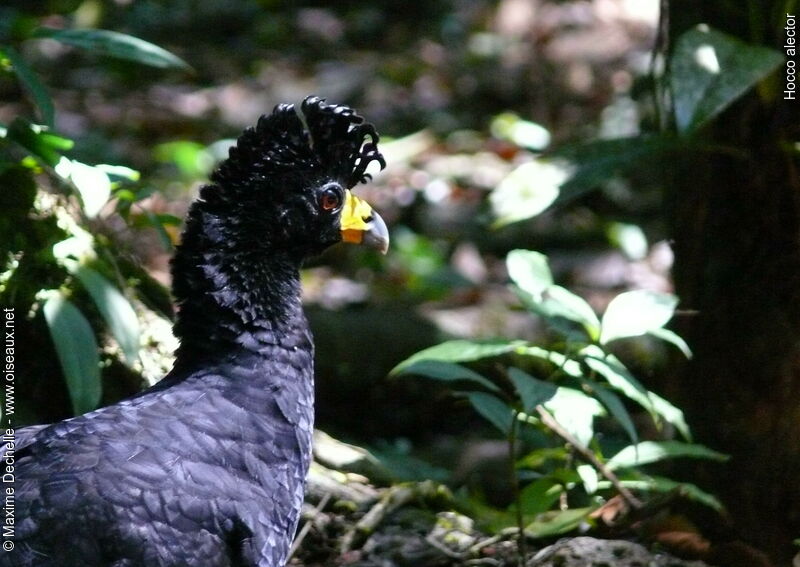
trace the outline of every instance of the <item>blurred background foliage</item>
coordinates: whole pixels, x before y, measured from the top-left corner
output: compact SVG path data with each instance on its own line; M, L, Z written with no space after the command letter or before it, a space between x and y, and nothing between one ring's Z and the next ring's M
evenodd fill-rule
M518 248L546 253L549 283L582 300L583 323L628 289L681 300L657 326L662 334L606 345L599 324L579 348L601 345L650 391L662 394L683 409L700 442L733 456L725 466L715 452L666 455L712 457L702 466L665 464L655 471L689 483L719 508L709 489L729 507L739 536L786 555L800 528L800 491L790 475L800 466L798 346L798 244L797 107L780 103L784 15L794 3L669 2L653 0L349 1L339 3L188 0L56 0L3 3L0 7L0 304L16 308L18 373L15 426L59 420L117 400L161 378L172 362L168 260L189 202L238 133L279 102L300 100L311 93L354 106L379 128L388 168L359 190L392 226L392 249L385 258L348 247L333 248L303 271L305 301L318 346L318 427L338 437L370 448L397 480L434 478L466 491L476 501L506 510L513 499L514 475L506 475L504 430L471 397L452 396L449 384L388 375L391 369L416 352L446 340L504 339L576 354L574 336L563 325L564 314L526 304L508 285L507 253ZM603 461L629 443L689 441L683 418L665 428L635 393L606 406L614 419L601 420L586 441ZM543 489L591 482L574 472L545 486L520 473L521 482ZM519 466L532 470L569 456L558 453ZM558 509L559 495L551 491L544 500ZM480 360L447 355L450 363ZM537 436L524 441L543 450Z

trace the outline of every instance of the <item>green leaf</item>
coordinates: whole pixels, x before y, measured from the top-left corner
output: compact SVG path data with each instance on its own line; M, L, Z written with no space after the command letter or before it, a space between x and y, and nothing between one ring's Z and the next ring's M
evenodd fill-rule
M492 391L499 391L499 388L487 379L479 374L463 366L453 363L435 360L420 360L404 367L396 374L412 374L443 381L469 381L474 382Z
M73 272L87 290L103 316L116 340L119 344L129 365L133 364L138 358L140 329L136 313L127 298L109 281L99 273L83 265L79 265Z
M45 86L42 84L37 75L27 64L17 51L12 46L5 46L0 49L11 63L14 71L21 84L30 95L39 111L42 119L46 125L52 127L54 123L54 106L51 98Z
M670 81L677 128L680 133L688 133L696 130L706 124L778 67L784 60L783 55L773 49L745 44L734 37L710 28L704 24L686 32L677 39L670 61Z
M577 439L584 446L589 444L594 434L593 422L595 416L603 415L605 411L599 402L578 390L564 387L558 387L556 395L544 404L545 408L550 411L557 422Z
M586 365L604 378L614 388L649 412L655 421L658 422L659 416L650 393L628 370L621 361L612 355L607 355L600 349L593 344L582 351L583 359Z
M513 411L505 402L493 395L481 392L469 392L464 394L477 412L505 435L508 435L511 429L513 421Z
M508 376L520 397L523 405L523 410L527 413L532 413L537 405L544 403L553 397L557 391L557 387L551 383L541 380L535 378L529 374L515 367L508 368Z
M586 379L581 379L581 381L609 411L610 415L616 420L627 434L633 443L638 443L638 437L635 426L631 418L629 413L620 399L611 391L602 385Z
M535 538L544 538L558 535L575 530L583 523L588 520L588 516L595 508L576 508L567 510L542 513L536 520L525 527L525 534L530 537Z
M728 456L710 449L700 444L693 444L676 441L643 441L643 442L626 447L620 451L607 462L607 466L611 469L628 468L637 467L668 459L683 457L721 461L726 461Z
M687 358L692 359L692 351L684 339L674 332L665 328L657 328L655 329L651 329L646 333L650 335L672 344L678 348Z
M662 327L671 319L678 301L676 297L672 295L644 290L637 290L619 294L610 302L602 319L600 338L601 345L617 339L642 335Z
M108 201L111 195L111 182L107 173L100 169L77 161L62 158L55 168L56 173L62 178L71 182L80 194L85 214L90 218L94 218Z
M42 27L34 31L33 37L52 39L76 47L89 50L95 53L133 61L146 65L162 68L175 68L190 69L189 65L183 60L162 48L141 39L121 33L107 30L89 29L58 29Z
M554 504L558 501L563 489L560 483L555 479L549 476L547 476L536 480L525 487L519 494L519 502L522 512L526 516L534 516L546 512L552 508Z
M590 305L583 299L560 286L554 285L552 274L549 267L547 257L540 253L526 250L513 250L507 255L506 264L510 279L516 284L516 291L522 301L533 311L549 319L564 318L581 324L592 339L596 339L599 332L600 322Z
M526 345L525 341L491 340L482 341L452 340L428 348L416 353L393 368L389 374L395 375L402 372L410 365L423 360L437 360L447 362L468 362L498 356L515 350Z
M561 186L556 205L562 205L602 186L610 180L633 171L638 171L659 167L674 150L682 148L670 134L661 134L624 138L595 140L586 143L567 145L554 152L553 156L568 159L574 166L575 171Z
M600 332L600 322L591 306L581 297L560 286L553 285L543 292L543 300L538 307L539 312L546 317L562 317L580 324L592 340L596 340Z
M74 144L71 140L49 133L41 126L33 124L17 116L12 122L5 133L7 138L24 148L50 166L55 167L62 158L61 152L70 149Z
M489 199L496 220L493 226L499 227L533 217L544 211L556 200L560 193L560 187L569 175L566 167L541 159L530 162L523 164L507 175L492 192Z
M548 288L554 284L547 257L539 252L518 249L510 251L506 258L506 264L509 276L519 289L531 296L533 301L541 301L541 294Z
M520 346L513 351L520 356L527 356L547 361L556 366L566 374L575 377L579 377L583 375L580 363L559 352L545 349L537 346L529 346Z
M68 387L74 413L79 415L92 410L100 403L101 391L98 346L89 323L80 311L68 300L58 293L46 301L43 307L43 311Z
M678 408L663 398L652 392L648 392L648 394L654 409L663 419L674 426L686 440L691 441L692 437L688 424L686 423L683 411Z
M605 378L611 386L648 411L657 424L663 419L674 426L686 440L691 440L691 433L682 411L663 398L649 391L637 380L617 357L605 354L596 345L591 345L581 352L584 362L592 369Z

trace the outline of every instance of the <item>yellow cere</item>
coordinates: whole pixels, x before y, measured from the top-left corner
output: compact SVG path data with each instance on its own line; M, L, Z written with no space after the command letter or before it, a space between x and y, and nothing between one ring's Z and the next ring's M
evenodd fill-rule
M344 204L341 215L341 231L344 242L359 243L361 242L364 231L369 229L368 223L364 221L372 216L372 210L369 204L365 201L353 195L351 191L347 189Z

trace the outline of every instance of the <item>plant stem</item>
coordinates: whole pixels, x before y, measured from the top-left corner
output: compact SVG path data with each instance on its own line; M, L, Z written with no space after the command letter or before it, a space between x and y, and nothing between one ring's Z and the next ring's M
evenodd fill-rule
M516 504L516 517L518 533L518 563L519 567L523 567L525 563L526 551L524 527L524 522L520 492L519 480L516 469L516 447L518 424L518 417L520 413L518 410L514 410L512 422L508 437L510 478L513 497Z
M638 509L642 507L642 502L637 498L625 487L620 482L614 473L600 461L594 455L591 450L581 444L574 436L561 426L558 422L542 405L537 405L536 410L543 424L561 438L572 446L575 452L582 458L597 469L597 471L610 481L617 491L632 509Z

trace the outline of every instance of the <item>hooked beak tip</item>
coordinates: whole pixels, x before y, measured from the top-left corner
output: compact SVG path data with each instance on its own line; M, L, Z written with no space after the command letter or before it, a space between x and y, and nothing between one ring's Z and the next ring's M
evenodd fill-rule
M390 241L388 228L381 216L377 213L373 211L371 219L368 223L368 228L364 233L362 239L362 244L377 250L382 254L386 254L388 250Z

